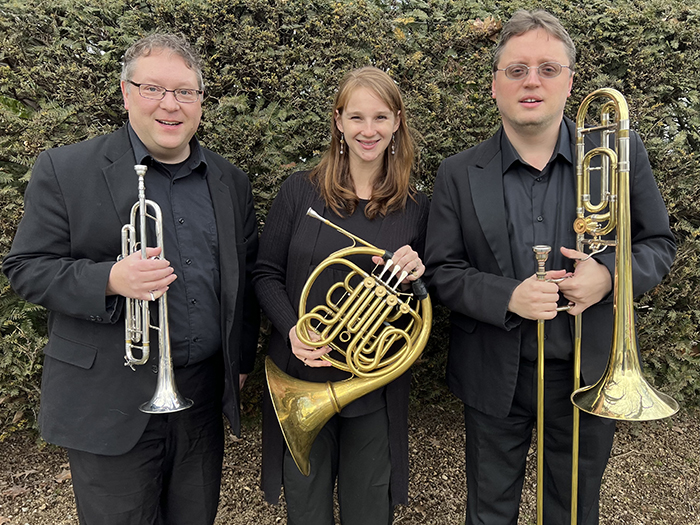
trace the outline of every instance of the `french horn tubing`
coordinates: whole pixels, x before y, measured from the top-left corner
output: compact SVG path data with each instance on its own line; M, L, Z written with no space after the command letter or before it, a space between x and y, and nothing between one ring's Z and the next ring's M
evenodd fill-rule
M335 367L353 375L344 381L317 383L296 379L283 372L267 356L265 364L267 382L274 409L290 453L301 473L308 476L310 469L309 456L314 440L327 421L349 404L370 392L386 385L406 372L420 355L428 340L432 322L432 305L424 284L419 280L413 281L411 292L403 292L399 286L408 273L393 265L391 252L380 249L337 226L309 208L307 215L317 219L353 240L353 245L334 252L321 262L309 277L301 293L296 334L304 344L316 348L328 345L342 356L343 360L322 356ZM343 280L332 285L326 294L326 303L307 310L307 302L311 288L318 277L329 266L343 265L350 271ZM348 258L358 255L382 257L386 263L369 274ZM309 332L317 334L318 340L310 339Z

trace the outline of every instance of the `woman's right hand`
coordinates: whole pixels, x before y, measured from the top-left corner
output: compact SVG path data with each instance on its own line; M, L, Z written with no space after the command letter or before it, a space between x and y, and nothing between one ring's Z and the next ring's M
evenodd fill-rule
M322 356L330 352L330 347L324 346L317 349L303 344L299 339L296 332L296 325L289 330L289 337L293 353L299 360L303 362L305 366L316 367L327 367L333 365L328 361L321 359ZM315 341L320 339L319 335L314 332L310 331L308 332L310 340Z

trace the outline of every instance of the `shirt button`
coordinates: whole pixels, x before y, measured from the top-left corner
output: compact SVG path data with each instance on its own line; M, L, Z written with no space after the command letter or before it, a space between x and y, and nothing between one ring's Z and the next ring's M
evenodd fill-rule
M539 177L535 179L537 181L535 182L540 182L543 180L541 179L543 178Z
M200 338L199 337L195 337L191 340L196 343L199 342Z
M196 303L197 305L197 301L196 299L192 299L191 302L191 304L195 305Z
M151 371L155 374L159 373L158 372L158 367L157 365L153 365L151 368Z
M543 217L542 216L538 216L537 219L538 222L542 222L543 221Z
M184 218L179 218L178 221L180 224L184 224L185 220Z
M186 265L190 265L192 264L192 260L190 259L186 259L185 261Z

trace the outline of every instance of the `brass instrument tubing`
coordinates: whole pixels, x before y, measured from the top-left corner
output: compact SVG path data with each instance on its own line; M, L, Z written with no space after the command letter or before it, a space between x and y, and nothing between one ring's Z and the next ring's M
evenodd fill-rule
M538 319L537 327L538 341L537 366L538 381L537 386L537 476L536 499L537 525L542 525L543 521L543 510L544 454L544 361L545 321L542 319ZM545 245L538 245L533 247L538 265L536 274L539 281L546 281L546 274L545 265L552 247Z

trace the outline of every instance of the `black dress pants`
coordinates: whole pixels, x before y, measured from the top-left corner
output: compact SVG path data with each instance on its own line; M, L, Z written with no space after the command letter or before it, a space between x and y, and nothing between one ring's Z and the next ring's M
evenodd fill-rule
M152 415L143 435L133 449L125 454L117 456L98 455L71 449L68 452L80 525L211 525L214 521L218 506L224 445L223 422L221 408L222 368L219 359L209 359L191 367L176 370L176 381L180 393L194 401L194 407L176 413Z
M467 525L516 525L524 478L526 459L537 417L537 376L536 363L522 360L513 403L508 417L497 419L465 405L467 496ZM545 525L560 525L570 523L573 407L570 400L573 383L573 368L571 363L552 361L545 366L545 413L543 519ZM580 412L580 435L578 509L578 525L594 525L598 523L600 483L611 451L615 427L615 421Z
M391 465L388 440L389 430L386 407L362 416L344 418L336 415L324 426L313 444L310 456L310 474L307 478L301 474L287 449L284 453L284 486L288 515L288 525L334 525L333 498L335 482L337 476L341 525L389 525L393 520L393 509L390 496Z

